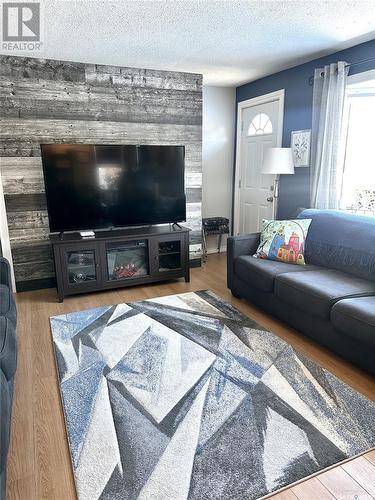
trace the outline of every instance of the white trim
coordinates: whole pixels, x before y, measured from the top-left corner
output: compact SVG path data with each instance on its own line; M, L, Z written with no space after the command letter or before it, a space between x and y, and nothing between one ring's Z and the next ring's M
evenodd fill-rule
M277 148L282 146L284 106L285 89L280 89L280 90L239 102L237 106L237 121L236 144L236 158L235 167L234 190L233 228L234 235L239 234L240 207L239 198L239 181L241 177L240 166L241 168L241 146L243 114L244 109L274 101L279 101L277 135L276 141L277 143ZM275 204L272 210L275 211Z
M347 86L363 82L370 80L375 80L375 69L374 69L348 76L347 81Z
M10 262L11 275L12 286L14 293L16 290L15 278L14 273L12 255L11 251L7 219L4 197L1 175L0 171L0 237L2 253L4 257Z

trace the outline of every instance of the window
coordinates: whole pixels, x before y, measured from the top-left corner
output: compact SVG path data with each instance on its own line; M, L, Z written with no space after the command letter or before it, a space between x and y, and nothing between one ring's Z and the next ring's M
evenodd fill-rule
M273 130L272 123L268 115L264 113L258 113L253 119L250 124L247 135L250 136L269 134L272 134Z
M374 125L375 109L375 79L348 84L347 92L348 100L348 124L345 147L345 154L343 184L341 200L341 208L353 212L369 215L375 215L375 129Z

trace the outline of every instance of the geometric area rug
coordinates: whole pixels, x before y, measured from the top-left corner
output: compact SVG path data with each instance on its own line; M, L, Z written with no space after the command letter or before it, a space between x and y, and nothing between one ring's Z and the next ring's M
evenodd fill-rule
M50 318L70 450L79 500L113 500L256 499L375 446L375 404L209 291L199 291L92 309Z

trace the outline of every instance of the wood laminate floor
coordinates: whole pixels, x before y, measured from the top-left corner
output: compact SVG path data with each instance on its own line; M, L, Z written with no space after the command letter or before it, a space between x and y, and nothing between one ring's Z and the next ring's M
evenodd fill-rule
M168 283L129 288L68 298L61 304L57 302L56 289L50 289L16 294L18 310L18 368L16 377L13 413L11 446L8 464L8 500L70 500L76 497L55 366L49 323L50 316L89 308L202 289L209 289L270 330L363 394L375 401L375 379L348 364L298 333L247 303L232 297L226 286L226 255L212 254L202 268L192 269L191 283L187 284L182 280ZM364 500L375 499L375 450L331 469L273 496L272 500Z

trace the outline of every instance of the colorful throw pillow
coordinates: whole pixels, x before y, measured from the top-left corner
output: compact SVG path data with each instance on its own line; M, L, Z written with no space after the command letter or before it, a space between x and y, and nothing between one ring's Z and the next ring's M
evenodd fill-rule
M305 265L304 252L307 233L312 219L280 220L268 220L264 219L262 223L260 242L259 246L254 257L271 260L275 260L294 264Z

